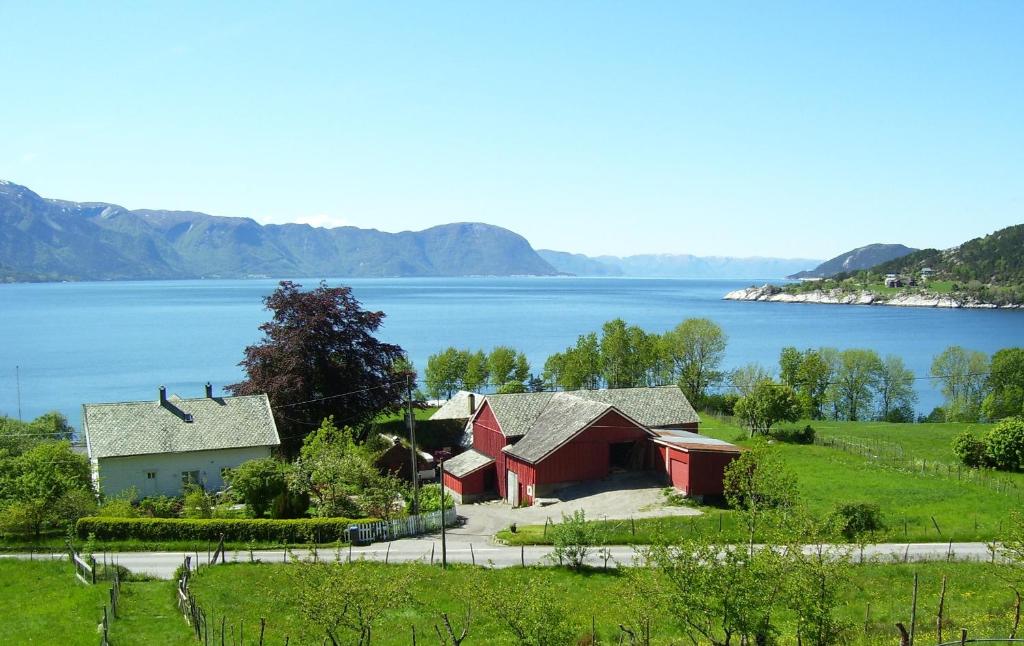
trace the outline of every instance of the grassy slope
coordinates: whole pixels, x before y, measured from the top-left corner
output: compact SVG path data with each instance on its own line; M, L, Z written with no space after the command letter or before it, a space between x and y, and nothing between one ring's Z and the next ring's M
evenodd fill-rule
M92 646L99 641L96 627L100 621L108 588L103 586L87 586L76 579L68 562L42 561L19 561L3 558L0 562L0 604L4 609L4 620L0 622L0 644L60 644L71 646L80 644Z
M999 536L1010 509L1021 508L1020 494L997 493L987 486L929 474L908 473L859 456L823 446L776 444L783 460L797 476L803 499L811 510L824 515L841 502L872 502L880 505L888 529L874 536L874 541L965 541L988 540ZM825 437L830 434L847 439L881 439L889 444L901 443L907 456L919 456L939 462L952 462L949 440L970 424L893 424L816 422ZM704 516L647 520L598 522L601 540L607 543L646 543L665 535L671 536L693 531L722 532L725 539L740 538L733 513L713 507L703 507ZM741 429L729 423L709 417L702 423L702 433L730 441L747 442ZM550 543L540 526L524 526L514 535L506 531L498 536L512 544ZM1020 484L1024 489L1024 474L1013 474ZM934 529L933 516L941 532Z
M854 579L845 591L842 617L857 626L847 644L896 644L893 624L898 621L908 622L913 573L920 574L919 613L919 634L933 634L934 614L942 575L950 577L947 598L948 634L958 634L961 624L969 628L973 635L1008 633L1012 596L987 565L932 563L911 565L867 565L855 569ZM227 617L228 632L240 623L246 626L247 640L255 638L260 617L267 618L267 643L282 643L286 635L292 644L320 643L320 631L304 622L295 601L295 581L290 572L292 565L232 565L208 569L197 577L193 587L199 601L218 621L223 612ZM375 565L371 567L415 567L414 605L393 609L375 634L374 644L409 644L412 625L422 641L431 643L433 627L442 611L459 618L466 603L474 603L473 590L499 579L521 577L522 569L491 570L467 566L453 567L448 572L426 565ZM548 585L555 589L584 633L593 616L600 636L607 644L617 638L615 626L626 618L616 601L621 583L619 576L597 572L577 574L549 567L539 572ZM469 643L513 643L496 617L488 615L486 608L475 606ZM677 642L680 636L667 621L653 626L657 643ZM868 632L864 632L865 609L871 604ZM790 619L780 619L788 630ZM793 643L786 634L782 644Z

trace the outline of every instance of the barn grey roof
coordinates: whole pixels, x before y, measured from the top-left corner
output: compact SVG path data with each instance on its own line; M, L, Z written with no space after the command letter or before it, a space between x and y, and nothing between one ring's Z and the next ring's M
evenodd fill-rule
M279 445L280 441L267 394L245 396L184 399L172 397L162 404L158 401L83 404L83 425L90 458L199 451L220 449Z
M430 418L430 420L466 420L472 417L474 410L471 410L470 401L471 395L474 400L474 407L483 401L483 396L467 391L459 391L435 412Z
M494 459L474 449L470 449L444 462L444 471L458 478L462 478L479 469L494 463Z
M603 403L614 407L627 416L648 428L672 427L699 422L699 416L677 386L664 386L660 387L567 391L560 393L531 393L488 395L486 399L506 437L519 437L527 435L553 397L570 395L576 398Z
M555 393L549 400L544 409L534 422L529 432L515 444L505 447L504 451L508 454L532 463L540 460L576 435L605 413L612 409L611 405L600 402L587 400L568 393Z
M660 432L655 441L687 450L706 451L729 452L736 453L741 452L740 447L722 440L687 431L673 430Z

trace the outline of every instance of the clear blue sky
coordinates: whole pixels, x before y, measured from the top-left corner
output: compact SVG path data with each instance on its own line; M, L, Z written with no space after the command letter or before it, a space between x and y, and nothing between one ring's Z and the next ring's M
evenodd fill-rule
M386 3L256 3L29 2L0 0L0 177L26 185L45 196L254 217L257 221L340 223L397 231L456 221L482 221L512 228L540 247L596 254L673 253L826 257L875 240L943 248L1024 219L1024 2L748 2Z

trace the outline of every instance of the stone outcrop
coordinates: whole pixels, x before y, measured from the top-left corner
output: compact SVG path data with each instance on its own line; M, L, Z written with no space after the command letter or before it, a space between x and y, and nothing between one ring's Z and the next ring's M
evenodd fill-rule
M920 293L904 293L889 297L883 296L866 291L851 292L837 289L829 290L817 290L800 293L790 293L777 286L767 284L760 287L751 287L730 292L723 296L724 300L828 304L859 305L884 305L910 307L927 307L985 309L1020 309L1021 305L998 305L990 303L984 303L968 298L947 295Z

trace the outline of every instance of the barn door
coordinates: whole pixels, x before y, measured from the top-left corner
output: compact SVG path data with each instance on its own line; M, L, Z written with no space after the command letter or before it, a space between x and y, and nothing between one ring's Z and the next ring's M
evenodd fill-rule
M508 469L507 474L507 492L506 499L508 503L514 507L519 505L519 493L518 478L516 473Z

